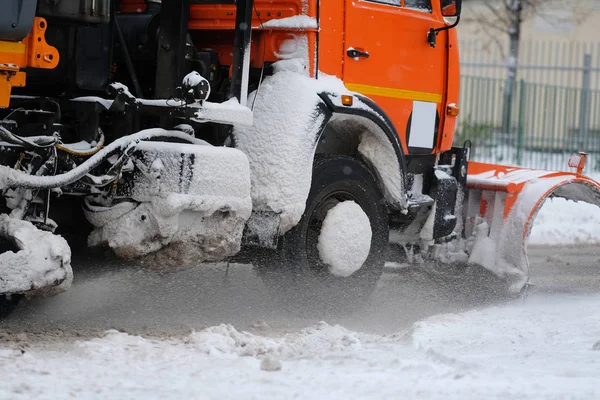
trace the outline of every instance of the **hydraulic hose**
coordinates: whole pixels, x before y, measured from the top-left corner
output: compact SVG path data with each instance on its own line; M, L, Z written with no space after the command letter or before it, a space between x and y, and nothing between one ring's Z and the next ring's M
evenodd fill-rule
M65 152L71 155L83 157L87 157L91 156L95 154L101 150L105 142L105 138L103 134L101 134L100 138L97 145L92 149L88 151L79 151L71 149L63 145L57 143L56 148L61 151Z
M99 165L115 152L121 150L128 152L134 151L136 144L140 141L163 137L173 138L186 141L191 144L205 144L205 142L194 138L185 133L178 131L169 131L158 128L154 128L141 131L131 135L118 139L95 154L90 158L70 171L58 175L50 176L36 176L27 174L20 171L14 170L6 166L0 166L0 188L18 187L22 188L39 189L51 189L65 186L77 181L83 177Z
M7 129L0 125L0 139L8 143L22 146L28 149L41 149L48 148L53 146L57 143L58 139L52 136L42 136L31 138L24 138L20 136L15 135Z

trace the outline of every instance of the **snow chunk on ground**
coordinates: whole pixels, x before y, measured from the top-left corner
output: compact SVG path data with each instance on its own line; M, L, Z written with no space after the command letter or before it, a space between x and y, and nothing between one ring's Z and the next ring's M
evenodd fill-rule
M260 357L268 355L285 358L316 356L325 352L341 352L350 348L359 348L361 344L361 335L350 331L338 325L332 326L322 322L315 326L306 328L297 333L288 334L280 338L272 338L255 335L251 333L236 330L232 325L221 324L192 334L187 338L186 343L202 353L220 358L230 358L251 356Z
M576 202L560 198L553 198L546 201L536 217L533 226L529 239L529 244L534 245L577 245L600 244L600 208L592 204L581 202Z
M353 201L345 201L338 204L328 211L323 223L317 246L321 260L328 265L330 273L339 277L348 277L360 269L368 257L371 245L372 233L369 218L359 205Z

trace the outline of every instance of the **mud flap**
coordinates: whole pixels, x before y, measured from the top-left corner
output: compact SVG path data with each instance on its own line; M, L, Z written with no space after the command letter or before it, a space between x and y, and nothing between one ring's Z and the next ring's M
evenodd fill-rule
M468 193L465 224L465 235L470 242L469 263L481 265L499 277L507 279L513 292L519 292L527 285L529 276L529 267L527 255L527 240L537 214L548 197L560 197L571 200L586 202L600 206L600 183L578 173L558 172L509 167L475 162L470 162L467 181Z

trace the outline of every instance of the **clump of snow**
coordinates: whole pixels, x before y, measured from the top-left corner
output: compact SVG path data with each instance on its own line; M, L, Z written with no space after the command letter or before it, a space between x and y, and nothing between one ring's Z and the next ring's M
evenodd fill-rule
M434 200L431 197L423 193L423 174L413 174L413 182L411 187L408 193L408 199L410 203L416 204Z
M358 150L361 155L375 168L378 179L381 182L384 189L384 196L392 206L403 209L407 207L407 202L400 165L395 151L388 139L379 127L375 127L371 125L369 130L362 133L360 139ZM355 105L359 108L366 107L359 99L355 99Z
M253 112L247 107L242 105L235 97L225 102L221 103L203 102L201 107L195 112L195 117L192 119L201 122L206 121L223 122L221 123L252 126L253 122Z
M0 214L0 236L17 246L17 252L6 251L0 255L0 293L11 293L34 292L47 295L59 293L69 288L73 278L71 266L71 252L67 243L62 237L38 229L28 221L12 218L5 214Z
M324 91L347 92L342 82L335 78L324 76L317 80L308 75L306 61L301 59L281 60L274 65L275 74L265 78L258 93L254 92L250 95L249 104L254 103L254 125L250 127L234 126L235 146L247 155L250 163L252 187L253 210L279 212L281 220L278 232L282 234L298 223L304 211L306 200L310 189L315 142L324 122L324 116L317 113L317 105L321 101L318 94Z
M282 369L282 365L280 361L277 359L271 356L266 356L261 362L260 366L261 370L268 371L279 371Z
M159 142L142 142L137 145L138 152L134 157L136 167L140 171L132 188L131 199L138 203L120 203L110 207L87 208L86 216L96 227L88 239L90 246L108 245L122 258L130 259L153 254L146 260L168 265L183 266L208 260L221 259L239 252L244 225L251 212L249 161L241 151L230 148Z
M306 15L295 15L295 16L277 19L273 19L266 22L261 25L262 28L270 28L291 29L295 29L299 30L306 29L317 29L318 25L317 20L313 18Z
M309 46L308 39L307 35L290 35L289 37L281 42L279 49L275 52L275 56L282 60L287 60L297 58L304 59L308 58L307 57Z
M317 246L321 260L329 266L329 270L332 275L340 277L348 277L360 269L368 257L371 246L372 232L369 218L359 205L352 200L339 203L329 210L323 222Z
M317 356L325 352L341 352L351 349L357 349L361 347L361 335L350 331L338 325L332 326L324 322L322 322L315 326L306 328L296 333L287 334L280 338L258 336L248 332L240 332L231 325L223 324L193 333L186 339L186 343L202 353L220 358L244 357L248 356L257 357L269 356L288 359L298 357Z

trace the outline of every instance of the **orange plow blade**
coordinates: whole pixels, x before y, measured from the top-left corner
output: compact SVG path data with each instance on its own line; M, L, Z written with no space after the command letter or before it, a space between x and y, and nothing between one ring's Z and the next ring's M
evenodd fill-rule
M529 276L529 266L527 256L527 240L537 213L547 198L558 197L600 205L600 184L580 173L561 172L529 169L474 162L469 162L467 182L468 194L463 211L465 224L464 229L465 237L470 238L470 250L469 263L481 265L496 275L509 281L511 291L518 292L527 284Z

